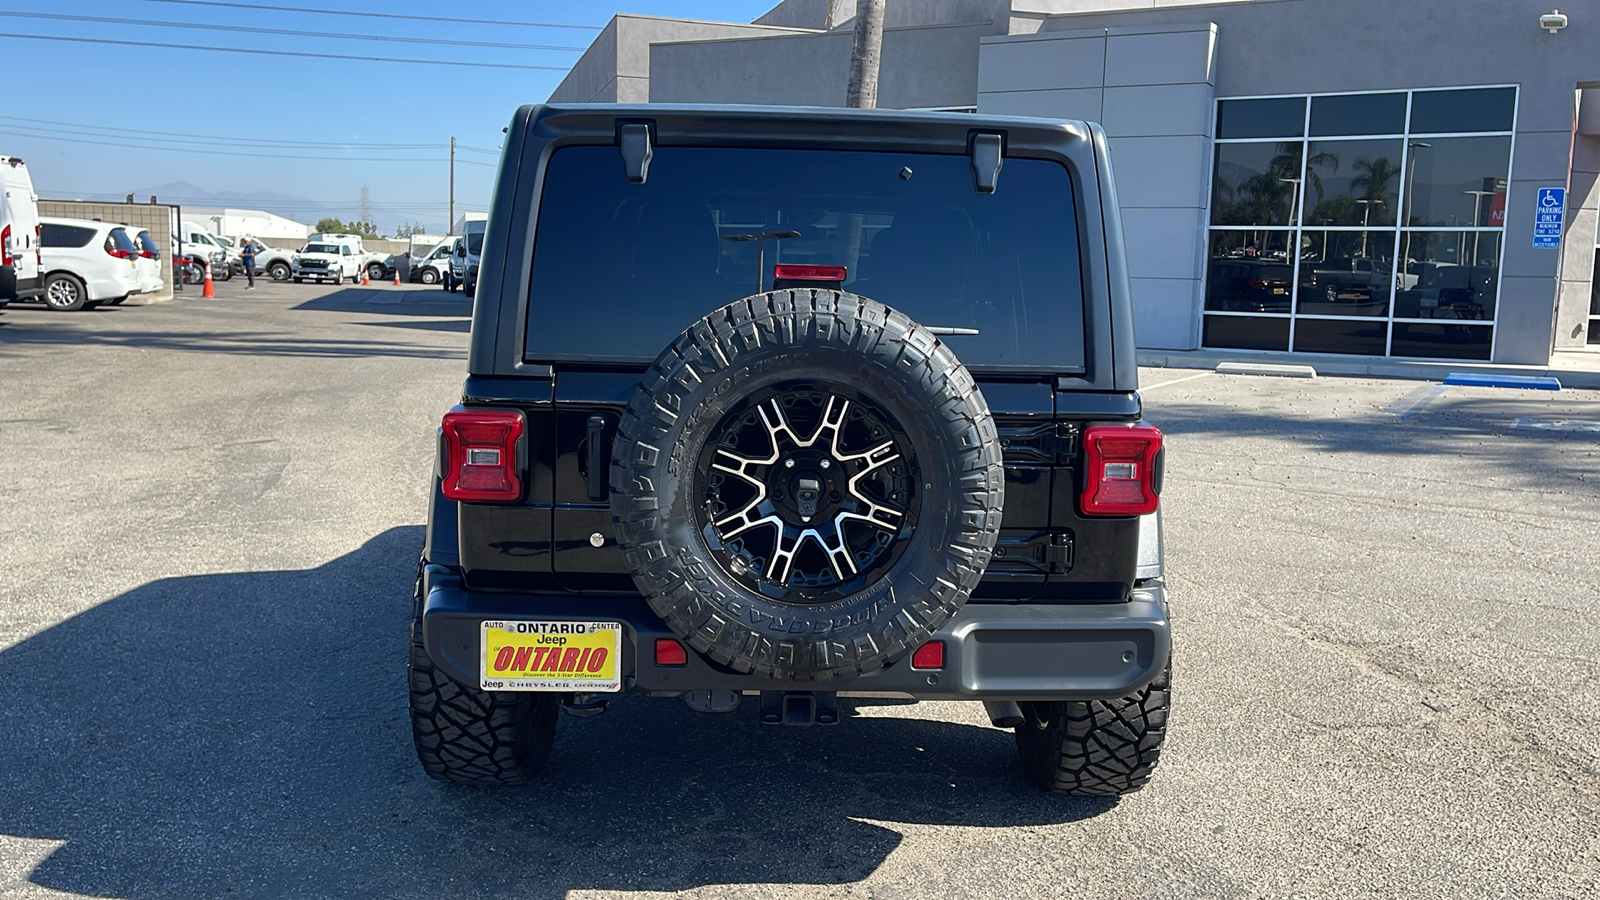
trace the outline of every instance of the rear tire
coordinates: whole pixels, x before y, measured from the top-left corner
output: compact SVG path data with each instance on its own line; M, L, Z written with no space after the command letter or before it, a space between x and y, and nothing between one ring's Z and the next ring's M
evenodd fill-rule
M286 281L290 279L292 272L291 267L280 261L269 265L267 273L273 281L278 282Z
M431 268L425 268L422 272L420 278L421 283L431 286L437 284L440 280L437 272Z
M233 276L230 265L223 265L220 271L213 271L213 280L218 281L229 281Z
M1116 796L1139 791L1148 781L1157 765L1166 733L1170 698L1170 665L1152 683L1134 695L1108 701L1022 702L1024 721L1014 730L1024 772L1038 785L1055 794Z
M424 647L421 622L422 582L419 572L415 593L415 610L412 623L408 671L409 705L415 749L426 773L434 779L458 784L503 785L527 783L543 769L551 755L559 712L559 695L551 693L486 692L458 683L435 668Z

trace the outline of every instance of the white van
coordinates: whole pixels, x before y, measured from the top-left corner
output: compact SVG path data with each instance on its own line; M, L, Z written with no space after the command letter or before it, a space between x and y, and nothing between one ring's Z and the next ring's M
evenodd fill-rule
M0 308L14 300L33 299L43 293L38 247L39 221L36 195L26 166L21 159L0 155Z
M183 220L179 237L183 245L183 253L200 261L209 263L214 280L228 281L232 276L227 249L221 240L197 223Z

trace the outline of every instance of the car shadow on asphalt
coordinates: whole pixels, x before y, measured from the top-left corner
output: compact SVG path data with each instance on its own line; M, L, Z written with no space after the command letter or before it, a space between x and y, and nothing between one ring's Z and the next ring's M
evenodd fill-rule
M66 892L141 898L314 895L563 897L574 889L674 891L730 883L847 884L869 877L902 842L901 824L997 828L1071 822L1113 809L1111 801L1050 798L1020 778L1009 734L987 727L914 718L917 708L879 707L832 728L777 728L756 724L751 704L726 716L696 715L675 701L624 697L598 718L562 720L551 769L526 787L486 789L439 784L425 778L411 749L404 685L411 581L421 527L396 527L316 569L182 576L140 586L0 652L0 709L5 709L5 765L0 768L0 834L63 842L30 873L32 883Z
M458 292L448 292L441 289L417 290L389 290L381 287L346 287L311 299L290 308L297 311L369 312L387 315L444 316L470 317L474 300Z
M121 347L207 353L227 353L248 356L327 358L389 357L423 359L466 359L466 351L391 341L291 337L279 331L219 330L111 332L98 332L74 328L62 328L51 322L19 319L0 319L6 325L5 342L0 344L0 355L10 346L26 344ZM456 331L455 328L442 327L436 330Z

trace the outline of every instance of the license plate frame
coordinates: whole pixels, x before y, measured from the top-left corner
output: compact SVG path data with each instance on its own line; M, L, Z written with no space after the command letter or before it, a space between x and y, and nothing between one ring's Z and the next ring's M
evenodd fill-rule
M479 664L480 690L503 691L585 693L615 693L621 690L623 624L613 621L536 619L483 620L480 630Z

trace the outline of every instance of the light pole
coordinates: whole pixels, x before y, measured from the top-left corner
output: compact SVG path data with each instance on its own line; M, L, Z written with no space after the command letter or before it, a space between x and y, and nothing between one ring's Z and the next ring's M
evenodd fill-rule
M1294 192L1291 197L1291 204L1290 215L1288 224L1292 227L1297 226L1298 222L1297 216L1300 199L1300 185L1303 180L1299 178L1281 177L1277 180L1284 183L1292 184Z
M791 230L785 230L748 234L736 234L723 236L724 240L731 242L756 242L758 246L757 277L756 293L762 293L764 282L764 246L766 239L779 240L800 237L800 232Z
M1416 154L1409 152L1413 149L1432 148L1433 144L1423 141L1409 141L1407 145L1408 149L1408 167L1406 193L1402 206L1402 210L1408 213L1416 208L1412 198L1416 172ZM1401 226L1410 224L1406 219L1412 218L1408 215L1402 217Z
M1480 227L1481 201L1484 196L1492 196L1497 192L1481 190L1465 190L1464 194L1474 195L1474 212L1472 224L1474 228ZM1479 232L1473 231L1473 242L1472 265L1476 265L1479 247Z

